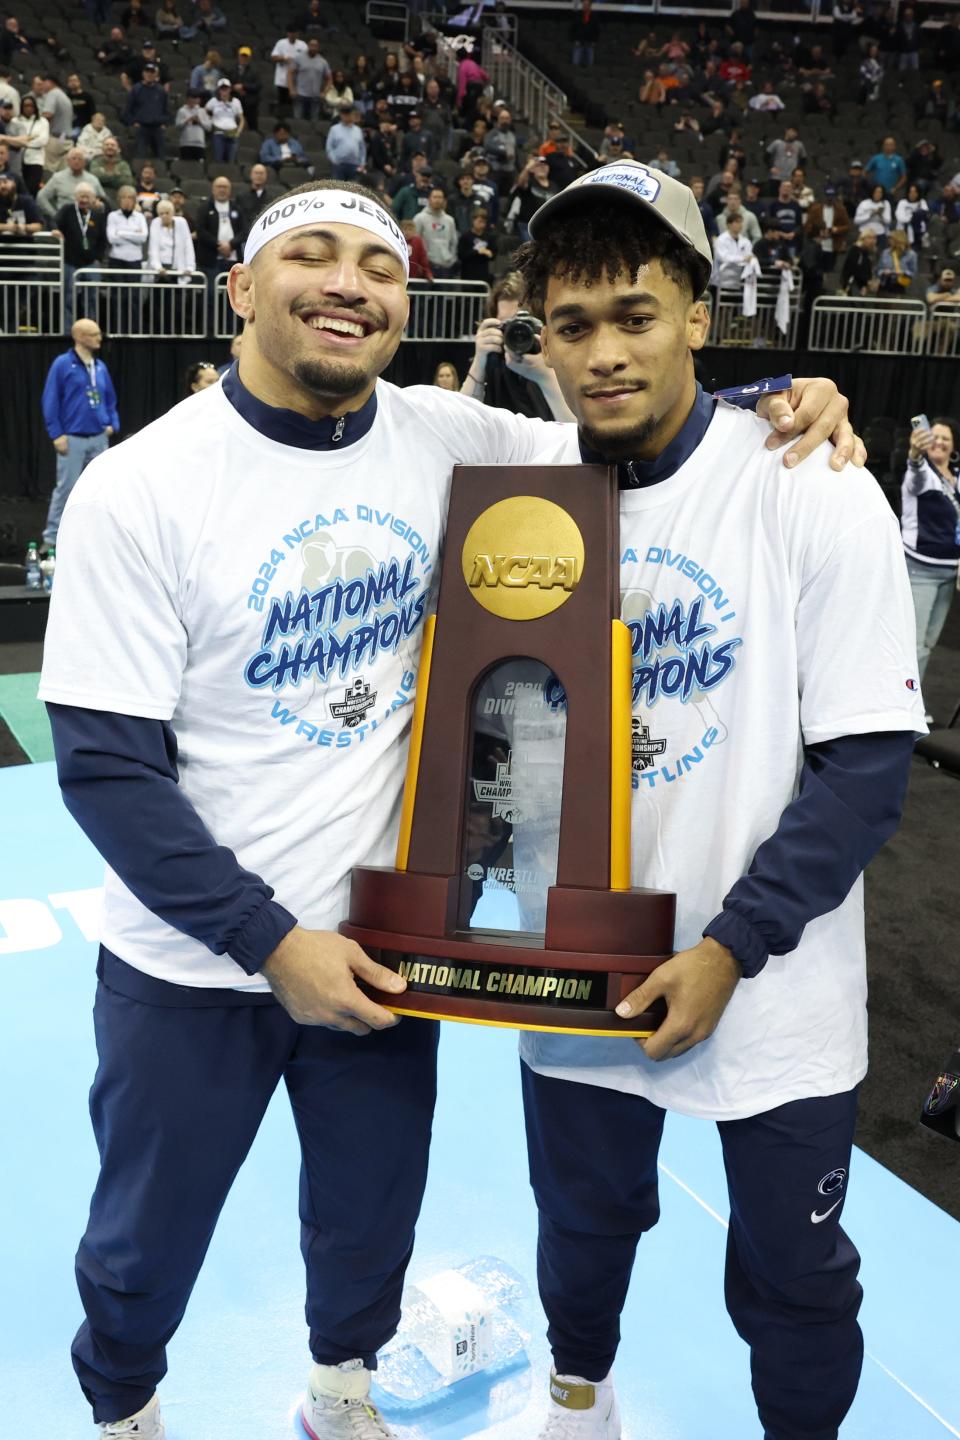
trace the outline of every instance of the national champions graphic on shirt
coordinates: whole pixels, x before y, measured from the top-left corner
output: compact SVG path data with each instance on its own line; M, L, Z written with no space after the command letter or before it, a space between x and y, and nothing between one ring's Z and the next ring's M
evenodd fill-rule
M716 578L695 559L679 549L651 545L642 551L627 547L621 555L621 615L631 634L633 662L632 787L652 790L691 775L709 758L710 751L728 740L728 728L723 718L722 687L736 666L743 637L737 632L735 603ZM648 580L650 567L657 567L656 593L637 574L643 569ZM664 702L679 700L684 709Z
M414 697L421 626L426 614L433 568L431 548L416 527L404 518L361 502L298 522L276 540L251 582L246 607L263 617L258 646L244 662L244 681L251 690L262 693L271 721L317 749L342 749L361 742Z

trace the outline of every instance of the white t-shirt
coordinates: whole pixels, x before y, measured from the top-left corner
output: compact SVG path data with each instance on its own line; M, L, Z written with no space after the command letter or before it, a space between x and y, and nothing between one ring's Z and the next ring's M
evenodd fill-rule
M237 131L243 115L241 101L233 96L229 101L216 96L206 102L205 109L211 117L214 130L231 133Z
M288 88L289 70L290 64L308 55L308 45L302 40L298 39L292 42L284 37L275 43L271 57L278 61L275 65L274 83L275 87Z
M634 634L634 713L644 728L644 768L634 771L632 883L677 893L676 948L693 946L795 795L804 742L815 743L850 734L925 729L918 687L912 603L896 521L875 480L864 470L830 471L828 445L791 472L763 445L770 428L756 417L720 403L700 447L671 478L621 497L622 617ZM866 984L862 885L859 881L836 911L812 921L794 953L771 957L758 977L740 982L713 1036L680 1058L654 1064L632 1040L525 1033L520 1040L524 1060L541 1073L642 1095L661 1107L712 1119L742 1118L799 1098L845 1092L863 1078L867 1055Z
M308 451L270 440L241 417L217 385L193 396L89 465L69 498L58 539L57 587L47 630L40 695L46 701L171 721L179 744L180 786L218 842L276 889L276 897L307 927L334 929L346 915L352 866L393 862L422 627L444 530L450 475L456 463L530 462L558 427L496 410L431 386L405 389L379 382L377 415L369 433L340 450ZM266 990L266 982L157 919L108 869L102 943L128 963L155 977L190 985ZM299 677L276 671L278 662L297 653L306 661Z

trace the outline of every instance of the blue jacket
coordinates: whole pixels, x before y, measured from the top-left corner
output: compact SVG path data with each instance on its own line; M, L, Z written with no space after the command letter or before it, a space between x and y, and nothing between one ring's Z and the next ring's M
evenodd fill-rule
M272 136L266 138L262 143L259 156L261 163L275 167L282 165L282 159L280 143ZM291 153L297 163L307 159L301 143L291 135L287 141Z
M115 390L105 362L95 359L96 401L91 403L89 372L74 348L52 362L42 393L42 408L45 426L52 440L64 435L93 436L102 434L108 425L117 433L120 427Z

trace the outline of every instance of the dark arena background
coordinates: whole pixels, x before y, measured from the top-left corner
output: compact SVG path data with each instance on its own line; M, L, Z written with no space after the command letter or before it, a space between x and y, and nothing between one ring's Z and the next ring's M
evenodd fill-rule
M0 1259L6 1303L0 1314L0 1436L92 1434L67 1353L80 1314L71 1266L97 1166L85 1103L94 1064L91 1012L102 862L60 804L48 722L36 696L48 595L25 587L25 550L43 531L56 463L40 400L50 365L69 349L69 315L97 319L126 437L187 395L198 365L226 367L237 326L223 287L231 261L261 205L309 176L331 175L328 133L350 100L366 142L364 178L417 233L410 325L386 378L400 385L431 384L442 361L467 385L481 319L517 310L510 260L538 203L582 172L626 156L664 168L695 189L719 249L710 290L711 340L697 364L708 390L782 374L830 376L847 396L876 481L898 514L912 415L960 419L960 11L954 0L902 4L785 0L731 6L478 4L436 12L394 0L291 0L287 8L233 0L154 6L154 0L14 0L0 35L0 127L0 247L0 945L7 991L0 1021L0 1126L6 1182L0 1193ZM923 684L935 742L916 755L903 826L866 872L871 1049L845 1224L862 1251L867 1359L860 1395L841 1433L850 1440L935 1440L960 1435L960 1375L952 1329L960 1254L960 1147L919 1125L922 1100L960 1040L960 720L960 604L953 605ZM275 1102L225 1210L161 1389L170 1440L304 1436L295 1413L303 1380L302 1281L295 1218L298 1152L287 1106ZM647 1240L626 1311L618 1382L629 1440L743 1440L756 1433L746 1354L723 1311L722 1272L728 1206L715 1127L670 1116L661 1160L663 1221ZM514 1035L449 1024L441 1037L441 1107L414 1277L490 1252L516 1266L534 1296L535 1211L527 1190ZM528 1361L457 1387L432 1407L386 1411L401 1440L533 1440L540 1422L547 1351L534 1301ZM273 52L291 18L329 63L316 98L277 91ZM235 134L189 130L188 91L205 107L224 76L241 104ZM170 198L191 239L178 275L164 274L157 207ZM549 414L537 385L501 371L484 398L533 414ZM736 210L760 273L750 288L719 238ZM81 250L73 192L78 176L97 181L93 251ZM105 229L125 183L146 223L139 241ZM453 232L415 223L435 186L443 189ZM27 95L49 127L34 150L4 142L37 133ZM483 76L458 87L458 65L468 43Z

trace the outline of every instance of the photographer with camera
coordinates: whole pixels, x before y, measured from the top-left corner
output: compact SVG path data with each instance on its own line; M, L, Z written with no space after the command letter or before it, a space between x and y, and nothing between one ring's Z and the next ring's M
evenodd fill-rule
M545 363L539 339L542 322L521 309L522 283L517 272L509 272L493 287L488 304L488 316L481 322L475 337L475 349L461 393L494 407L535 418L547 420L569 421L573 418L562 397L553 372Z

